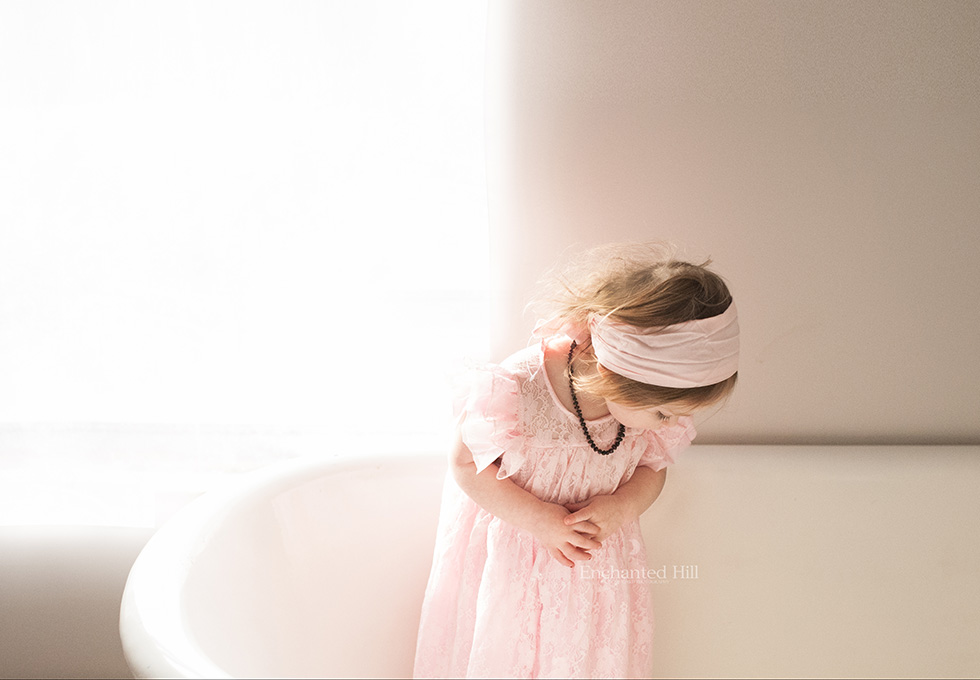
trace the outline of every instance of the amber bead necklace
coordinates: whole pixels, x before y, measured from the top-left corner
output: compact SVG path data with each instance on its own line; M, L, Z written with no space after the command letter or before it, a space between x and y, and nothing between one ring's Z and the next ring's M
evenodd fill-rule
M572 360L573 352L577 345L577 342L573 340L570 346L567 363L568 364L569 386L573 404L575 411L578 417L581 428L590 447L597 453L601 455L608 455L617 449L622 442L625 434L625 427L622 423L618 423L618 432L615 441L609 449L602 449L597 446L589 432L586 421L582 413L573 384L572 373L573 375Z

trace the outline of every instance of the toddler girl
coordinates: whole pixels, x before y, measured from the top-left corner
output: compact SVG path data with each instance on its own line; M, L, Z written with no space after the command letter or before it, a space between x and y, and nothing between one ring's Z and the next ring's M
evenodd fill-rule
M534 331L541 340L498 365L477 372L461 404L458 432L451 456L432 568L422 611L415 666L415 677L647 677L651 672L653 623L644 544L637 518L660 495L667 467L695 436L691 414L728 396L736 381L739 342L736 310L724 281L703 266L675 260L661 246L622 245L597 249L559 282L553 317Z

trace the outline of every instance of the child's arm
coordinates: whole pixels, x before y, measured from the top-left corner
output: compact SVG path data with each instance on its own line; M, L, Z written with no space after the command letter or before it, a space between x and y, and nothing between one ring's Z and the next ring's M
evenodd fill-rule
M599 527L588 521L579 521L574 528L566 525L563 520L570 512L561 505L544 502L509 479L496 479L497 465L490 465L478 474L471 453L458 434L450 458L450 467L454 478L462 490L484 509L504 521L526 530L540 540L547 548L550 554L563 565L573 568L575 560L591 560L589 550L601 547L601 543L587 535L600 531Z
M564 518L565 524L573 527L582 522L588 522L599 526L599 532L593 535L596 540L603 540L626 523L638 518L659 496L664 486L666 478L666 468L657 471L645 466L638 466L629 480L610 495L598 495L581 502L565 506L573 512Z

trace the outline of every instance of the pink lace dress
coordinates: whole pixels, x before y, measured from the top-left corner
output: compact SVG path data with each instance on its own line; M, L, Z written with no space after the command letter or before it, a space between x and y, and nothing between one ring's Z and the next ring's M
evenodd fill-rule
M489 514L463 493L451 478L447 476L432 568L422 609L414 673L418 677L648 677L652 670L651 645L654 625L646 567L646 552L638 521L627 524L606 539L591 561L577 562L573 569L559 564L532 535ZM690 417L679 418L677 425L652 432L627 428L623 443L611 455L601 456L589 448L575 415L560 404L543 366L543 345L528 347L498 366L475 372L471 386L461 403L461 435L480 469L498 462L497 478L509 478L544 501L567 504L610 493L629 480L638 464L660 469L675 461L674 456L696 436ZM614 440L618 425L611 416L588 422L594 440L602 448Z

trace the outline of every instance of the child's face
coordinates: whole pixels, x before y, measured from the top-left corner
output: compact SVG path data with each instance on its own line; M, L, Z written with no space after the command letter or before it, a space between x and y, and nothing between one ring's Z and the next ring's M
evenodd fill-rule
M640 409L626 406L607 400L606 406L617 421L628 427L651 430L655 430L676 424L679 417L692 415L692 411L686 406L679 404L667 404L654 407Z

